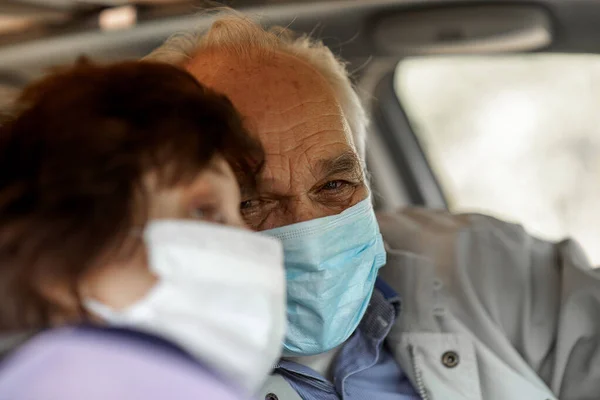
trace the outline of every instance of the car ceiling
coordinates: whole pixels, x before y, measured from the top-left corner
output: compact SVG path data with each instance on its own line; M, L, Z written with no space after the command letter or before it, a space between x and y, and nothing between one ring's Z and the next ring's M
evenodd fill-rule
M97 60L109 60L141 57L157 46L166 38L177 31L208 27L212 16L198 11L214 7L215 2L205 1L165 0L6 0L0 4L0 80L10 76L16 81L25 81L54 66L71 62L83 54ZM532 0L519 2L514 0L374 0L300 1L277 0L249 1L219 2L259 16L263 23L289 26L298 31L312 33L319 37L336 52L358 66L371 57L403 57L411 54L410 46L394 46L395 42L408 39L396 37L383 26L396 27L401 23L403 14L416 11L484 6L504 6L519 4L538 7L546 13L551 24L552 40L544 50L560 52L585 52L600 53L600 2L596 0ZM102 30L98 23L98 15L115 7L128 7L135 10L137 23L125 29Z

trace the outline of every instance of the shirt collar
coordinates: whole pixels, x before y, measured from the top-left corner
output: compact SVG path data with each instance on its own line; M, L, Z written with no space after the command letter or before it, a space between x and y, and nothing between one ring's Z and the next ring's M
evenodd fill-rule
M395 313L395 317L397 317L400 311L400 306L401 300L399 294L380 277L377 277L375 284L375 289L380 292L387 303L391 304L394 308Z
M378 283L373 293L368 307L358 327L358 329L365 338L378 342L384 339L387 335L397 316L399 309L400 300L396 292L390 291L385 292L380 288L389 289L382 285L387 285L378 279Z

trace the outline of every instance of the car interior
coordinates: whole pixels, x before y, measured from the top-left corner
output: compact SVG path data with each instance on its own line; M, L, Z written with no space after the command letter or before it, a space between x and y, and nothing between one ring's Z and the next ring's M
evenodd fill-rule
M599 106L600 74L600 2L593 0L330 0L315 1L264 0L212 2L189 0L3 0L0 4L0 97L6 98L18 88L56 66L72 63L82 55L99 62L141 58L177 31L205 29L214 17L210 10L225 5L247 13L266 25L280 25L317 37L347 62L354 82L371 116L367 161L377 208L387 211L406 206L423 206L454 211L477 211L517 220L539 235L557 238L574 235L591 252L592 261L600 262L600 252L593 253L600 236L591 220L600 222L600 208L591 200L583 206L564 192L582 190L577 198L593 198L600 190L600 134L594 105ZM528 174L529 162L542 146L543 133L557 128L555 143L560 152L548 162L561 159L561 165L547 167L543 158ZM473 93L473 102L461 104L462 95L452 98L449 93ZM584 176L590 182L580 189L569 186ZM548 186L540 185L545 170L552 171ZM486 97L482 94L488 82L498 88ZM557 99L552 105L543 106L539 97ZM488 128L495 128L494 139L483 139ZM542 111L549 115L547 124L539 122ZM466 141L461 135L468 131L475 142ZM489 96L490 109L479 110ZM551 226L546 215L555 215L556 222ZM518 82L531 83L539 81L534 89ZM547 208L539 204L546 199L552 199ZM590 114L575 116L584 107ZM552 120L564 114L565 123ZM575 123L590 118L588 126ZM499 206L485 208L493 199ZM497 154L506 145L508 155ZM474 186L480 179L486 186ZM457 114L470 111L463 119ZM490 165L499 167L492 174Z

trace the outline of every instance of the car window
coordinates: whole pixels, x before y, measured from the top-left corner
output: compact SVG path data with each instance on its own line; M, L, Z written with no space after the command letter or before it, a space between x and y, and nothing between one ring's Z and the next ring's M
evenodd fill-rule
M418 137L448 200L450 209L455 212L480 212L523 224L529 232L543 238L555 240L570 236L579 240L595 265L600 263L600 56L590 55L536 55L457 57L427 57L406 59L396 67L395 90Z

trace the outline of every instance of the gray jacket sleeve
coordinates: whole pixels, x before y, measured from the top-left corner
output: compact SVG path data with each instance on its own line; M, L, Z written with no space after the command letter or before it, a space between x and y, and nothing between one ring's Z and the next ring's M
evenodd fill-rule
M427 258L435 264L437 278L443 283L445 292L455 314L470 326L491 325L506 338L536 372L553 388L569 392L569 385L598 385L595 381L600 378L600 270L592 268L581 248L571 240L553 243L537 239L529 235L522 227L482 215L453 215L448 212L412 208L396 213L378 215L384 240L391 249L413 253Z

